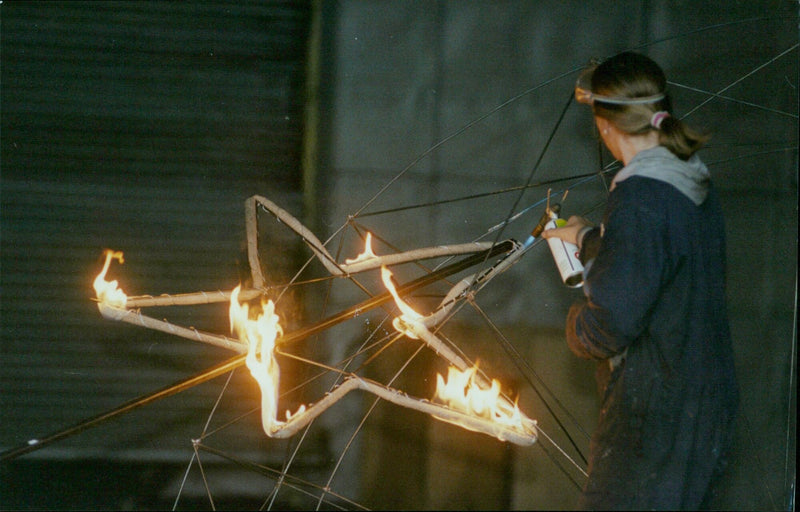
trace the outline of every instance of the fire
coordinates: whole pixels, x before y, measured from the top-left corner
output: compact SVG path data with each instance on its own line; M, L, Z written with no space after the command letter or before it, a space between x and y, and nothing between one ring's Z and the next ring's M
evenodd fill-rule
M106 275L112 259L117 259L120 264L124 263L123 253L119 251L105 250L106 258L102 271L96 277L93 283L97 298L102 304L119 309L124 309L127 301L127 296L122 290L118 288L118 282L115 280L109 282L105 280Z
M277 419L278 397L278 389L280 374L280 369L274 354L275 342L278 336L283 334L279 321L279 317L274 313L274 303L270 300L262 303L262 311L255 320L249 318L249 304L239 304L238 298L241 286L237 286L232 292L229 311L232 332L236 332L240 340L248 345L248 350L245 362L252 375L257 382L261 391L262 403L262 424L266 434L271 435L285 423ZM291 419L292 414L287 410L287 420ZM303 412L305 408L301 407L295 415Z
M355 258L344 260L347 265L353 264L378 257L374 253L371 247L371 233L367 231L365 243L365 247L364 251Z
M425 317L418 313L410 306L400 298L392 281L392 273L387 267L381 267L381 274L384 285L394 298L395 302L402 314L393 320L393 325L395 329L416 340L418 337L403 326L403 323L411 323L416 322L421 323Z
M508 400L501 396L500 383L494 378L489 388L480 385L476 380L477 368L475 367L462 371L452 366L448 370L448 375L446 381L441 374L437 374L437 382L436 397L452 409L468 414L488 419L509 426L514 426L522 428L522 415L516 404L512 405Z
M468 415L483 418L499 424L525 431L523 416L517 406L501 395L501 387L499 381L493 379L488 387L482 384L475 367L463 371L450 365L446 382L441 374L437 374L437 382L436 397L452 409ZM392 281L392 273L386 267L382 267L382 281L393 297L402 315L393 320L393 327L413 339L418 337L403 324L422 324L424 318L400 298ZM437 416L437 418L453 423L454 421ZM465 428L469 428L462 424L456 423Z

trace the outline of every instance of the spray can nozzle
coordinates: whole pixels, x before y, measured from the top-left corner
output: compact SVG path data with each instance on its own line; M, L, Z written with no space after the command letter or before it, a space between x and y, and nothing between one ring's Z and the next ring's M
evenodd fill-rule
M531 237L538 238L541 234L548 222L555 218L557 218L560 211L560 203L554 203L548 205L538 223L531 233Z

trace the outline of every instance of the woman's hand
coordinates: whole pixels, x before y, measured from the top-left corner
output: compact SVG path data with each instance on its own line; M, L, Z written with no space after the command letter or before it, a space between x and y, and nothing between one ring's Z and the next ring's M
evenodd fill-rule
M566 242L580 246L578 236L585 234L584 228L591 228L592 224L585 219L579 216L570 216L565 226L561 227L544 230L540 236L545 239L553 237L558 238Z

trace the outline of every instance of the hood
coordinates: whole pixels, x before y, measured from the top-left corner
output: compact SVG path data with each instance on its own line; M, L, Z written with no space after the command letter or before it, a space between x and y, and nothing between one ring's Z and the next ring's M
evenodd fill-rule
M669 183L685 195L697 205L703 204L709 191L710 174L704 163L694 154L687 162L680 159L663 146L656 147L641 151L635 155L627 165L617 173L611 184L611 191L619 183L632 176L641 176Z

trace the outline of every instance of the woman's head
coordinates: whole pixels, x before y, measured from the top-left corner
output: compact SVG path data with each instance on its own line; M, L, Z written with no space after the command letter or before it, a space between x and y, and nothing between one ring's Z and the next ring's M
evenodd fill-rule
M671 114L671 103L666 91L666 78L664 72L652 59L634 52L624 52L604 61L591 71L590 84L591 90L586 93L595 115L608 121L621 132L632 136L645 135L654 130L659 131L659 143L667 148L682 159L687 159L699 149L708 138L695 132Z

